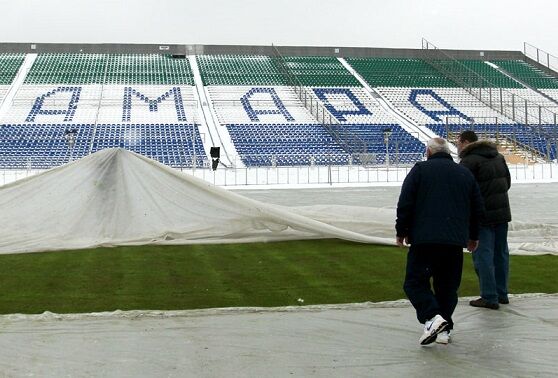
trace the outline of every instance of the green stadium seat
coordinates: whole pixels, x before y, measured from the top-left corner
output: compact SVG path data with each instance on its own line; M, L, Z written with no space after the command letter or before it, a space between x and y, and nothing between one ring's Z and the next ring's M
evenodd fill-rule
M106 54L39 54L26 79L25 84L54 84L59 83L75 85L86 84L142 84L149 85L153 84L194 85L193 75L187 59L175 59L168 55L152 54L130 54L126 55Z

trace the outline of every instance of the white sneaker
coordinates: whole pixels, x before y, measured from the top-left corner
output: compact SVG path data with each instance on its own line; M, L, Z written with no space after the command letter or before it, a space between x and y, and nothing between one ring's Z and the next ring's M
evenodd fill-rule
M441 332L446 328L448 324L446 320L442 317L440 315L436 315L436 316L429 320L425 322L424 332L419 341L421 345L426 345L430 344L436 340L437 335Z
M437 336L435 342L441 344L447 344L451 342L451 338L450 331L446 331L444 330L437 334Z

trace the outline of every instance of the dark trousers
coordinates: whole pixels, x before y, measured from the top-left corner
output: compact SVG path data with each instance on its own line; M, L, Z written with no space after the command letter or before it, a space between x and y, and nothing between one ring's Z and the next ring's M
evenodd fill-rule
M462 247L458 246L435 244L422 244L420 245L411 245L407 257L406 275L404 285L404 290L410 301L416 310L418 320L422 324L439 313L449 324L448 330L453 328L452 316L458 301L458 296L457 292L461 282L463 263L463 254Z
M492 303L498 303L498 299L508 299L509 254L507 241L508 227L508 223L503 223L499 224L486 226L481 226L479 236L479 247L473 254L473 259L475 270L479 278L481 297Z

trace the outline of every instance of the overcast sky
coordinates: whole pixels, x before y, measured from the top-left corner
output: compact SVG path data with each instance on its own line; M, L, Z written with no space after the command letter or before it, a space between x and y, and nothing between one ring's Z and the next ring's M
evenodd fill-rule
M558 1L554 0L357 0L197 0L0 0L0 42L151 43L268 45L272 43L279 45L389 47L420 48L422 36L441 48L455 49L504 50L522 50L525 41L558 56Z

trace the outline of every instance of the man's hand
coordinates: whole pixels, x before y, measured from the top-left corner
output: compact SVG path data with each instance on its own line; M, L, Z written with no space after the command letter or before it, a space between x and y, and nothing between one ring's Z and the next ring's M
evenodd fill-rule
M402 237L404 236L397 236L396 238L396 242L399 247L404 247L409 244L408 241L408 236Z
M479 242L478 240L469 240L467 244L467 250L471 252L473 252L478 248Z

